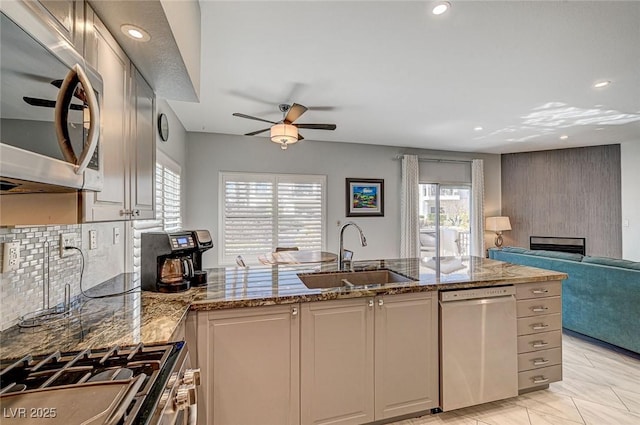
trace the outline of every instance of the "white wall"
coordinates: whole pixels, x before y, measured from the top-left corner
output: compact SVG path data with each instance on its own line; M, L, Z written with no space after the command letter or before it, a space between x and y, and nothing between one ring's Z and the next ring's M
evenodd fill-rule
M432 158L463 159L485 158L486 213L492 215L500 212L500 155L493 155L421 150L346 143L335 143L306 140L284 151L265 138L206 133L188 133L187 154L188 169L186 173L187 206L184 227L209 229L214 237L215 248L204 254L205 267L212 267L218 264L217 238L218 234L218 180L220 171L314 174L327 175L327 249L335 253L338 249L338 222L344 223L347 219L345 212L345 178L383 178L385 182L385 217L348 218L362 226L369 245L361 248L355 231L348 229L345 234L345 247L354 251L355 259L395 258L399 256L399 251L401 163L395 156L402 153L411 153Z
M622 203L622 258L640 262L640 168L640 141L621 143L621 181Z
M157 102L157 116L161 113L166 114L169 126L169 136L167 141L162 141L158 134L156 138L156 149L161 151L174 161L180 165L183 178L181 180L181 193L182 197L181 202L182 217L185 218L187 192L186 189L187 182L185 176L187 168L186 148L187 132L166 100L158 97Z

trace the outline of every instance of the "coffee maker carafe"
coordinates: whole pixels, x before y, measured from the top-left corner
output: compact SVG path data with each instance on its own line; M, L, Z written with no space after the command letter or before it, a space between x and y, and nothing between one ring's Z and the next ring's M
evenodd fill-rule
M206 273L202 269L202 253L213 246L210 234L205 229L196 231L164 232L149 232L141 234L141 286L143 290L161 292L178 292L188 290L191 286L206 284Z

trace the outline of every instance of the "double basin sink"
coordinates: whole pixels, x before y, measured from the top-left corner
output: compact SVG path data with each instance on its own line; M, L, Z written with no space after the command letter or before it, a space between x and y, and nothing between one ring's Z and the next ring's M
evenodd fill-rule
M301 273L297 275L303 283L310 289L320 289L346 287L366 286L373 285L380 285L392 283L398 283L413 282L414 280L391 270L385 269L379 269L377 270L349 271L323 272L315 273Z

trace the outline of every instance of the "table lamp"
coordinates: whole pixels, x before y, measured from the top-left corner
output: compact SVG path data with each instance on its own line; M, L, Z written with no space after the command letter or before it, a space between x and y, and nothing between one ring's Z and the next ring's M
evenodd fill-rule
M488 231L492 231L496 233L495 246L499 248L503 245L502 231L511 230L511 227L509 217L503 216L499 216L497 217L486 217L485 228Z

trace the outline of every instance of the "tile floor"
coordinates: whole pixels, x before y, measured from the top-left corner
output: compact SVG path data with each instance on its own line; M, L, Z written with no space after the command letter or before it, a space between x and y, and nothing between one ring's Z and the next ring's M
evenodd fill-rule
M630 355L621 351L571 335L563 333L563 381L551 384L549 389L537 391L509 399L468 408L397 422L391 425L430 425L437 424L462 425L640 425L640 355Z

